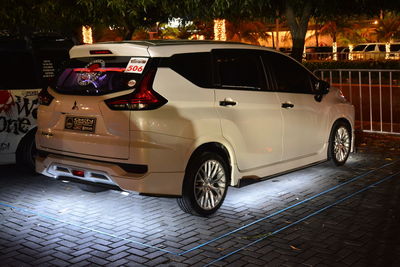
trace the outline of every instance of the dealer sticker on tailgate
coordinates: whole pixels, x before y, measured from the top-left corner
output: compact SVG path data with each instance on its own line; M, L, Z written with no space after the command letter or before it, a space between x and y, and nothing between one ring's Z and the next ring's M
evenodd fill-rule
M88 132L92 133L95 132L96 120L96 118L83 117L67 116L65 122L65 129L71 130Z
M126 68L124 72L127 73L142 73L147 63L148 59L149 58L131 57Z

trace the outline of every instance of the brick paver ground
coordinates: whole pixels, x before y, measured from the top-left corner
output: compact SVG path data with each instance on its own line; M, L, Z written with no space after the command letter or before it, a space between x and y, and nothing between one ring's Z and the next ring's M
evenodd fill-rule
M223 266L227 265L238 266L400 266L400 138L364 135L358 138L357 153L352 154L346 166L338 168L327 162L301 170L238 188L229 188L227 198L218 213L206 219L182 213L173 198L158 198L111 190L98 193L83 192L73 183L67 183L42 176L25 174L12 165L0 167L0 266L105 266Z

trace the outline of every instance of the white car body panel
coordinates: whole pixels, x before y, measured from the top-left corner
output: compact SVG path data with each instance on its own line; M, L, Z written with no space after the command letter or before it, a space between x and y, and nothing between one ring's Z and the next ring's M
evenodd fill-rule
M286 161L304 157L307 157L320 152L326 140L327 131L325 118L327 117L329 108L324 101L318 102L314 99L314 95L308 94L282 93L278 93L280 103L289 103L293 105L293 108L281 108L283 116L283 122L284 126L283 135L283 160Z
M75 46L71 49L69 53L71 58L90 57L100 56L98 55L89 54L91 50L109 50L113 54L108 54L100 55L105 57L110 56L139 56L148 57L149 55L148 50L147 52L147 47L143 46L135 46L131 44L127 43L121 44L114 43L110 43L98 44L91 45Z
M163 46L151 47L148 48L149 55L152 57L168 57L177 54L176 50L180 52L177 53L188 53L203 52L207 51L208 52L214 49L226 49L227 47L226 43L222 42L219 44L207 44L199 43L195 45L190 46L174 45ZM235 43L231 43L229 48L240 49L255 49L259 50L264 48L245 44Z
M216 91L216 100L215 104L221 119L221 126L224 138L233 146L237 154L236 158L238 167L240 171L245 171L282 161L282 141L283 131L282 116L276 92L230 90L220 89ZM219 102L228 99L237 102L235 106L220 106Z
M50 89L49 90L56 99L62 99L62 101L55 100L49 107L40 106L39 113L38 128L41 129L36 141L40 143L45 139L47 143L42 148L49 148L55 151L62 151L79 155L88 155L119 159L128 159L129 155L129 122L130 112L114 112L116 111L105 112L106 108L104 101L104 96L86 97L71 95L61 95ZM65 130L65 121L67 116L96 118L96 133L86 133L68 130ZM76 109L72 108L76 105Z

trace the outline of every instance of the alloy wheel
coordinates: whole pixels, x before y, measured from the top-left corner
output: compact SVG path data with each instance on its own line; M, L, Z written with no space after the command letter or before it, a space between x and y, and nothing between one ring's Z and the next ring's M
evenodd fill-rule
M350 135L348 131L344 126L338 128L335 135L334 144L334 155L337 161L341 162L345 161L349 153L350 149Z
M226 174L223 167L221 163L215 160L206 160L201 166L198 170L195 177L194 189L195 197L197 203L202 209L206 210L210 210L217 206L222 199L223 199L226 188Z

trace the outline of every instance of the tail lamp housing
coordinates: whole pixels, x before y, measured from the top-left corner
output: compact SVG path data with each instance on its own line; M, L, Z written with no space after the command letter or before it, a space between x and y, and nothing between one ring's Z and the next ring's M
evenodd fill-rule
M114 98L106 100L104 101L110 109L115 110L151 110L156 109L162 106L168 102L166 99L152 89L153 82L156 74L156 69L150 69L144 76L142 80L139 85L132 93Z
M49 93L47 88L43 88L39 93L38 96L39 104L42 105L49 106L53 100L55 98Z

